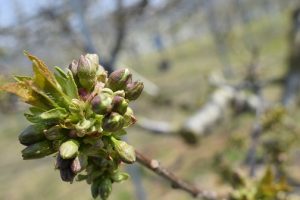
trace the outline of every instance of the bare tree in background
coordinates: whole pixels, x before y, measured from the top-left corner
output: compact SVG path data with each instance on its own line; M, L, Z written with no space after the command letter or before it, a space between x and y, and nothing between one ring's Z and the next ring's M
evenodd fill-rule
M228 33L230 28L228 21L229 20L224 20L218 19L218 14L215 9L214 5L216 1L210 0L204 0L204 5L206 13L206 18L209 28L214 40L216 51L220 61L223 66L223 73L227 76L231 76L233 72L232 69L228 52L228 45L226 39Z
M113 71L114 66L125 41L126 37L128 33L127 27L130 19L139 15L142 15L145 9L148 4L148 0L142 0L128 7L125 7L123 0L117 0L117 7L113 15L114 19L114 35L113 44L111 48L109 58L104 59L101 63L104 67L109 73ZM90 30L86 22L84 15L84 4L86 4L86 1L80 0L76 0L74 1L70 1L71 6L72 4L73 9L77 16L79 23L80 29L82 34L84 46L84 51L91 53L96 53L97 51L94 45L93 39L91 35Z
M291 30L289 36L289 44L290 52L288 58L288 71L286 76L284 92L283 96L282 101L285 106L289 106L295 104L297 100L297 97L299 93L298 91L300 87L300 7L298 7L293 11L291 21Z

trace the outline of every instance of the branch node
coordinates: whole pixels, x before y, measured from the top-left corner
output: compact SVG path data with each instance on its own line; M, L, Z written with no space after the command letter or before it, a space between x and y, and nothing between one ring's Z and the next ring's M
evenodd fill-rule
M155 169L159 167L159 162L156 160L152 159L150 163L151 167L151 168Z

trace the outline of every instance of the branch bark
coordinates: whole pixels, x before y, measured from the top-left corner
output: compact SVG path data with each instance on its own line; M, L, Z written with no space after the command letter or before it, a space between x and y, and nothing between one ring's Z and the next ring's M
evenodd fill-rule
M177 189L183 190L191 195L195 198L202 198L208 200L215 200L219 199L226 200L226 198L224 197L218 197L217 193L212 191L208 191L197 188L196 186L189 183L177 177L171 172L167 169L160 165L160 164L157 160L151 159L147 157L138 151L135 151L136 153L137 162L155 173L160 176L167 180L171 183L172 188Z

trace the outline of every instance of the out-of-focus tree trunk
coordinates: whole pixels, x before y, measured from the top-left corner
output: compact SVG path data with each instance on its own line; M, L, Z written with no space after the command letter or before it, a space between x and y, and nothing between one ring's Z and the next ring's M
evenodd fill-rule
M291 21L291 30L289 36L289 44L290 50L288 58L288 69L285 82L284 91L282 99L282 101L285 106L291 106L296 104L297 102L297 97L299 93L300 85L300 6L293 11Z
M124 44L125 39L127 32L127 17L124 9L123 0L117 0L117 7L114 18L115 18L114 23L115 29L115 33L113 46L110 53L110 57L106 63L105 64L106 66L111 67L115 65L115 63Z
M80 31L82 34L84 42L84 48L86 52L91 53L96 53L96 49L93 43L93 40L89 29L85 19L84 13L84 9L85 5L84 5L86 2L82 0L71 0L70 3L72 6L75 12L76 13Z
M70 0L70 3L73 8L74 12L76 15L78 19L79 24L79 28L81 32L83 37L84 51L88 53L97 53L96 47L94 45L93 40L91 35L90 30L86 22L84 15L84 5L86 2L82 0ZM101 63L105 69L106 70L110 73L113 71L113 66L105 63Z
M233 72L232 69L228 52L229 52L226 39L229 28L230 29L228 21L218 18L218 15L214 7L214 5L215 1L211 0L204 0L204 5L206 12L207 21L209 28L214 40L216 50L220 61L223 66L223 71L224 75L228 77L232 75ZM226 23L224 24L226 25L222 24L222 27L220 23Z
M114 16L114 23L115 35L113 45L110 52L109 58L103 60L101 64L110 74L114 70L114 66L124 45L125 40L127 35L127 28L130 18L134 16L143 14L145 8L148 4L148 0L142 0L133 5L129 7L124 7L123 0L117 0L117 7ZM78 18L79 24L80 29L83 36L84 42L84 48L86 52L91 53L97 53L96 48L94 45L92 37L88 26L84 16L84 5L86 2L82 0L74 0L70 1L70 2Z
M114 27L115 25L115 33L114 42L112 48L110 52L110 58L103 64L109 67L114 67L115 63L119 56L120 52L124 45L125 40L127 35L127 29L130 18L134 16L142 15L145 9L148 4L148 0L142 0L138 2L132 6L128 8L125 8L123 4L123 0L117 0L117 8L115 14Z

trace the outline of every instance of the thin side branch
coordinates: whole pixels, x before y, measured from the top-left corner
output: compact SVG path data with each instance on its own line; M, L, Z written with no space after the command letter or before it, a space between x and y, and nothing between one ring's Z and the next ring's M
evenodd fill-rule
M224 200L227 198L222 198L217 196L216 192L206 191L207 190L202 190L191 184L177 177L171 172L167 169L161 166L159 162L155 159L151 159L147 157L141 153L135 150L136 154L136 158L138 163L149 169L158 175L169 181L174 189L180 189L188 193L194 197L195 198L201 198L209 200Z

